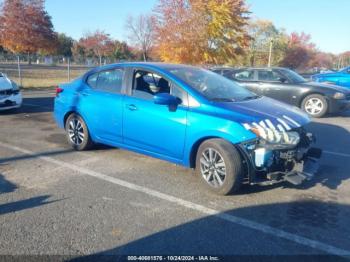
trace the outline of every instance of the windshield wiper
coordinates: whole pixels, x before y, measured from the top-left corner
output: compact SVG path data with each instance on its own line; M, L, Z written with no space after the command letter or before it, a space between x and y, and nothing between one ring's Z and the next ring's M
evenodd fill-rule
M253 95L255 96L248 96L242 99L242 101L252 100L257 99L262 97L258 95Z

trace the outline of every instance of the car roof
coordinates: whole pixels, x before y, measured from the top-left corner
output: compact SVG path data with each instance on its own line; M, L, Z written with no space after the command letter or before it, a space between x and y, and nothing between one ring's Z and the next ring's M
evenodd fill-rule
M116 67L120 66L125 67L136 67L140 66L145 67L151 67L159 69L170 70L168 69L183 68L189 68L194 66L179 64L164 63L158 62L125 62L123 63L119 63L111 64L104 66L98 67L96 68L102 70L104 69Z
M245 67L243 68L238 69L241 70L248 70L246 69L255 70L288 70L286 69L290 70L288 68L280 67Z

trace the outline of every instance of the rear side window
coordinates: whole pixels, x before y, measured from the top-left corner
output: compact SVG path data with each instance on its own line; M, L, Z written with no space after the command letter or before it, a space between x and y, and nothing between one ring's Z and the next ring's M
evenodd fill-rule
M122 88L123 78L124 73L123 70L118 69L114 69L114 70L103 71L99 73L97 81L96 89L104 91L120 93Z
M233 74L233 77L236 79L243 81L254 81L254 71L252 70L245 70L243 71L237 72Z
M90 75L87 80L87 84L92 88L98 90L109 92L120 93L122 88L123 81L124 71L120 69L112 69L114 70L109 70Z

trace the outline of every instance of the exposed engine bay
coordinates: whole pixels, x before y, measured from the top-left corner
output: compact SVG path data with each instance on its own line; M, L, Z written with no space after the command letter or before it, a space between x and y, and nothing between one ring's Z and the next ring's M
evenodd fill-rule
M272 184L285 181L289 182L295 185L299 185L305 180L311 180L318 170L318 160L322 154L322 150L311 146L316 142L313 134L306 132L302 127L289 131L293 134L293 139L296 139L297 144L292 143L288 145L281 143L271 143L261 138L241 145L241 151L245 159L248 176L248 180L250 184Z

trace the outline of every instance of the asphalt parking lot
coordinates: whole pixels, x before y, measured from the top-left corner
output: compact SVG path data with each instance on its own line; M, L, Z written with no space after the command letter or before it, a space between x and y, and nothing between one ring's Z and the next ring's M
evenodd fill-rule
M299 255L321 254L350 255L350 112L314 121L308 128L318 137L318 146L326 151L321 160L321 170L316 178L300 187L283 184L265 187L244 187L239 194L225 197L213 195L200 185L194 172L166 162L122 150L99 146L96 150L85 152L73 152L66 143L64 132L56 127L52 117L53 95L50 91L24 92L24 106L17 112L0 113L0 255L62 255L80 257L94 254L137 255Z

